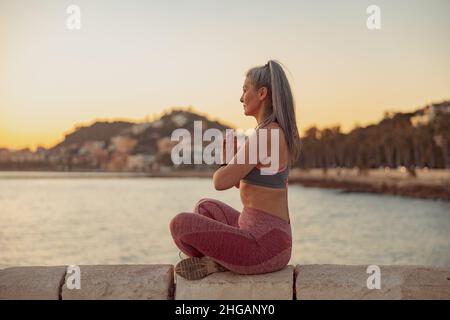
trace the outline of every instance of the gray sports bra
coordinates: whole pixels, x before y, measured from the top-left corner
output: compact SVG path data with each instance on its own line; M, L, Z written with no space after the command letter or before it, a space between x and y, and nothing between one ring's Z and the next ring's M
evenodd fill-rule
M256 167L251 170L243 179L244 182L251 184L272 188L277 188L281 189L287 187L288 181L289 166L286 166L285 168L272 175L265 175L261 174L261 169Z

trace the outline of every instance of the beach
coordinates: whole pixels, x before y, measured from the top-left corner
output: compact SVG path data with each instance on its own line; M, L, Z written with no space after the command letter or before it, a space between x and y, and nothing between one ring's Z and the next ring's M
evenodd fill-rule
M363 192L395 195L418 198L429 199L433 199L450 200L450 170L440 169L431 170L423 169L417 169L415 177L410 175L406 169L402 170L388 169L373 169L361 172L356 169L313 169L309 170L293 169L289 177L289 183L294 184L299 183L306 187L313 187L337 189L341 189L347 192Z

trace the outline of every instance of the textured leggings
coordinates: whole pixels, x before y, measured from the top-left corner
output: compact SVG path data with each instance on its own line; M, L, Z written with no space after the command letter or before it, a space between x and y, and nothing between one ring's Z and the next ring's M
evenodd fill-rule
M198 257L207 256L235 273L246 274L258 274L276 271L285 267L289 262L292 250L292 239L291 226L287 221L259 209L244 207L241 213L221 201L213 199L202 199L194 206L194 212L183 212L176 215L170 222L170 230L175 243L180 250L190 257Z

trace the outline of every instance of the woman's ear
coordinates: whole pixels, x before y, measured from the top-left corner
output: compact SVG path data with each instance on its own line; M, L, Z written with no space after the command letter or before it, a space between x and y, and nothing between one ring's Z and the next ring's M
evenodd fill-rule
M259 89L258 90L258 97L260 101L262 101L267 97L268 91L267 87L264 87L264 86Z

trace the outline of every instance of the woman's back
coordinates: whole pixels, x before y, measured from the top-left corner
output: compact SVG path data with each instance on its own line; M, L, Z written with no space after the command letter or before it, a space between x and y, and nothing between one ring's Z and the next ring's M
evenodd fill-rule
M250 207L265 211L289 222L288 198L287 181L284 186L280 186L281 179L286 178L289 171L289 154L283 130L280 127L276 122L274 122L265 127L270 130L276 129L279 130L279 158L279 165L277 169L278 173L274 175L258 175L261 168L270 166L270 164L265 165L257 164L259 165L248 174L245 178L240 181L240 195L242 203L244 207Z

